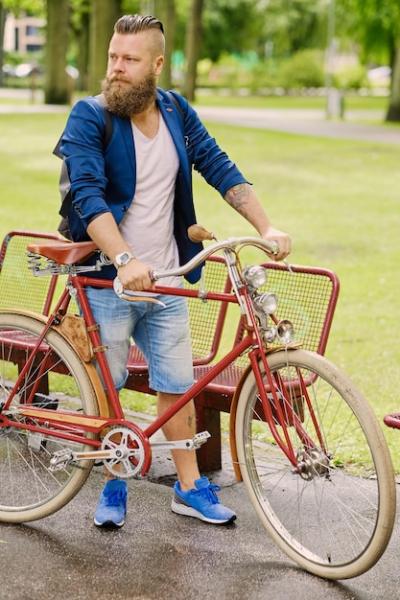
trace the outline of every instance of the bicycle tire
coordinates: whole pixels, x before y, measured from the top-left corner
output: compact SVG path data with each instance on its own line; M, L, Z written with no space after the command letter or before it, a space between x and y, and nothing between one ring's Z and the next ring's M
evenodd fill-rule
M11 427L7 429L0 429L0 521L10 523L26 522L43 518L59 510L75 496L86 480L93 465L93 461L85 461L76 466L71 465L60 471L53 473L48 469L51 457L56 450L72 447L77 450L91 449L89 445L70 442L49 436L44 438L36 437L36 448L34 436L25 430ZM26 374L22 386L10 405L23 403L32 385L41 384L34 396L34 404L54 410L78 410L81 414L98 415L96 396L84 366L74 349L57 331L50 329L45 336L42 353ZM0 317L0 399L2 403L6 400L17 374L16 359L21 365L28 355L27 348L43 330L43 322L32 317L10 312L1 312ZM52 367L43 366L44 372L39 374L45 350L49 350ZM93 438L93 434L88 433L87 438ZM16 416L20 421L25 417Z
M317 420L327 454L331 453L329 464L321 459L321 451L312 467L301 476L295 473L293 466L278 446L271 441L270 429L260 411L254 374L251 370L242 386L238 400L235 430L238 458L243 480L253 505L264 526L274 541L289 557L307 571L327 579L344 579L357 576L368 570L379 560L389 541L394 524L396 505L394 473L388 448L382 431L369 405L347 377L325 358L317 354L301 350L289 350L271 354L267 359L270 370L295 411L303 427L312 438L317 437L304 392L295 391L300 376L308 376L306 389ZM288 401L282 401L289 426L286 428L297 452L298 459L304 459L304 445L297 434L287 406ZM305 473L311 480L304 480ZM363 453L360 459L360 447Z

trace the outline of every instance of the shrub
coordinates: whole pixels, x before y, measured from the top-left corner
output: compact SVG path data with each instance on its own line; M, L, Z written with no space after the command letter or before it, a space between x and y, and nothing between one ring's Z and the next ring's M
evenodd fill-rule
M283 88L287 90L299 88L312 88L324 86L323 52L312 50L304 50L298 52L284 62L279 75L280 82Z
M354 65L345 67L337 71L334 76L334 82L336 86L341 89L348 90L357 90L361 88L364 88L369 86L366 69L360 65Z

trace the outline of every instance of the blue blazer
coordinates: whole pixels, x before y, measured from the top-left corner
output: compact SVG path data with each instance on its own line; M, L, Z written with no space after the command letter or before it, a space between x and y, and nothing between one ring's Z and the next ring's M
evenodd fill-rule
M102 213L111 212L119 225L134 198L136 182L136 165L134 139L130 120L112 115L113 128L111 140L104 149L105 120L104 109L93 96L80 101L73 107L62 136L61 151L65 158L71 184L72 204L69 214L69 224L73 240L80 241L89 239L87 229L90 222ZM174 208L174 234L177 242L180 264L185 263L201 250L202 245L192 243L187 236L187 228L196 222L192 188L192 167L199 171L206 181L224 196L231 187L247 181L235 165L210 136L194 110L181 95L173 93L182 110L180 111L165 91L157 89L157 103L175 145L179 160L179 168L176 181ZM102 270L102 277L113 278L117 273L112 265ZM189 282L196 282L200 275L200 268L187 275Z

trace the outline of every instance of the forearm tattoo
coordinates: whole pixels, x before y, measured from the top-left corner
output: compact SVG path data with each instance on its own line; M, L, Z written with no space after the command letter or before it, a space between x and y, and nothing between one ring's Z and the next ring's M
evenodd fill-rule
M235 209L240 213L243 214L245 213L245 206L249 197L250 191L250 186L246 183L236 185L229 189L225 195L225 200Z

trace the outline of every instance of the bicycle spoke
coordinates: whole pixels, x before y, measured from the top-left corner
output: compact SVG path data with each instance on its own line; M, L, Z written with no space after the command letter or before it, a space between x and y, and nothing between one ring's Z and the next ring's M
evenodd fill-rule
M60 465L55 472L51 467L51 460L56 451L70 450L71 446L78 451L89 449L85 444L76 443L49 435L21 429L26 422L31 427L45 428L47 424L37 423L34 419L20 415L19 406L29 401L34 406L54 411L56 417L57 411L77 411L80 415L87 414L87 407L95 407L95 402L91 385L78 357L58 334L50 331L33 357L32 352L42 328L42 324L28 317L16 315L0 314L0 396L3 403L9 399L9 406L5 413L11 422L9 427L0 430L0 521L18 522L40 518L59 508L79 490L91 468L79 469L72 464ZM21 381L17 383L20 373L26 368ZM10 399L10 393L17 388L17 393ZM18 422L18 428L12 426L12 421Z
M271 371L285 422L276 425L279 433L285 427L298 462L296 469L276 444L259 404L259 394L254 380L251 395L243 395L243 401L238 412L242 429L237 429L237 446L241 470L254 502L262 511L264 524L274 537L295 551L301 564L305 563L313 571L312 565L320 565L324 569L340 567L349 572L363 554L370 552L371 540L377 535L390 539L382 529L377 534L381 505L379 474L375 469L376 459L382 447L382 442L376 443L374 438L366 438L364 428L353 407L351 396L347 402L348 382L343 385L343 394L318 367L325 360L319 357L310 359L310 365L293 363L293 354L285 353L285 359L275 357L276 366ZM380 550L371 550L371 562L377 560ZM374 456L370 451L376 445Z

